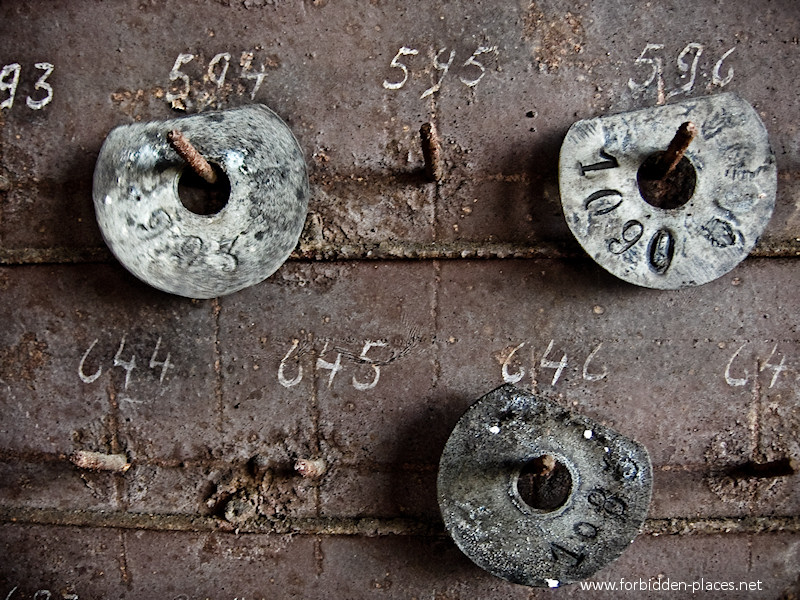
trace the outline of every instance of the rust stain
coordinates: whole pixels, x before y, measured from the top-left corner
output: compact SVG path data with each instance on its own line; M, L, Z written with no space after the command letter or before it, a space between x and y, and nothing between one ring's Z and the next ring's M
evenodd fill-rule
M162 87L156 86L147 90L143 89L133 90L129 90L121 88L110 94L110 99L113 104L117 106L122 113L131 118L138 121L142 120L143 116L151 114L149 107L151 100L159 100L165 97L165 92Z
M432 122L425 122L420 129L420 133L425 166L425 172L429 181L436 182L442 179L443 175L443 170L442 147L435 124Z
M127 550L125 540L125 531L119 531L120 547L120 551L118 556L121 579L128 589L132 589L133 579L128 565L127 554Z
M323 575L324 570L324 563L325 555L322 548L322 541L319 537L315 537L314 542L314 554L316 569L317 576Z
M520 349L515 346L509 345L502 349L493 353L492 355L497 364L502 366L516 350Z
M25 381L31 384L35 379L36 371L47 363L51 356L47 352L48 346L46 342L38 340L34 333L29 332L22 335L18 344L8 348L0 349L0 378L6 382L15 381Z
M747 472L747 467L757 463L751 459L758 449L752 447L752 441L744 431L735 431L731 430L718 433L706 449L705 458L709 468L704 479L707 486L721 501L740 510L748 509L761 498L773 496L788 486L793 486L793 478L787 478L788 472L770 476L755 476L743 477ZM792 467L791 475L794 473L794 462L788 459ZM783 453L785 457L789 453Z
M537 2L531 1L523 18L523 35L531 44L531 51L540 71L555 72L564 64L579 63L574 60L576 55L583 53L584 47L584 29L580 15L576 15L569 11L563 14L554 10L543 10Z
M224 532L266 520L284 521L301 504L316 484L300 477L294 467L298 450L307 452L307 448L290 449L287 443L282 447L275 447L263 454L254 456L245 464L237 464L209 472L209 490L199 510L202 514L216 518L216 526Z
M159 531L209 532L209 540L203 548L205 552L214 552L218 543L214 533L221 530L218 518L210 516L156 513L138 513L109 510L102 511L0 506L0 521L27 524L130 529ZM375 537L393 535L442 537L443 533L441 523L420 519L398 518L349 517L297 518L286 517L280 520L254 520L239 528L240 533L266 533L325 536L338 535ZM757 535L769 533L800 533L800 517L796 516L683 518L677 517L646 520L642 533L654 537L670 535L717 535L724 534Z
M333 217L325 218L317 212L309 212L305 229L298 245L290 256L290 260L338 261L351 259L358 260L431 260L472 258L485 259L524 258L532 259L549 258L579 258L585 255L569 243L538 240L534 243L459 240L451 242L417 242L406 239L394 239L380 242L367 240L359 242L349 241L343 228L336 225ZM14 265L113 263L113 257L108 249L99 247L79 248L56 247L52 248L22 248L0 249L0 265ZM786 239L765 237L761 238L751 253L750 258L791 258L800 256L800 239ZM8 288L8 279L0 276L0 290Z

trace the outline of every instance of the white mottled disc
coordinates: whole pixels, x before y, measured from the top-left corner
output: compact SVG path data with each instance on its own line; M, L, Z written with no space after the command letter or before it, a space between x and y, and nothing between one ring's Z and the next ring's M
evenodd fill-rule
M559 170L560 194L567 223L580 244L598 264L621 279L640 286L661 289L675 289L704 284L730 271L749 254L771 217L775 204L777 172L766 129L753 108L736 94L728 93L633 112L578 121L569 130L561 147ZM637 180L638 167L652 154L666 149L681 123L692 121L699 131L684 155L695 169L696 187L689 201L679 208L663 209L652 206L642 198Z

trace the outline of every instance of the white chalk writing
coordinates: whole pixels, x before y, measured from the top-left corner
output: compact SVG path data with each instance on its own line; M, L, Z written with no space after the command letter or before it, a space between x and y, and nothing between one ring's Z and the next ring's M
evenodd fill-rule
M41 589L36 591L32 597L35 600L51 600L53 596L50 590L45 589ZM79 600L79 596L76 593L62 592L57 597L66 600ZM5 600L11 600L14 595L19 590L19 586L15 586L10 591L5 598Z
M142 368L137 364L137 354L131 350L126 351L126 344L128 344L128 334L123 334L111 359L111 366L122 368L125 372L124 389L128 390L134 370ZM171 360L171 353L167 352L164 360L158 360L159 355L163 353L162 348L162 337L158 336L148 363L149 368L157 371L159 384L162 385L169 369L175 368ZM86 384L92 384L102 376L103 370L102 364L98 364L93 372L87 374L87 362L99 342L99 338L95 338L83 354L78 364L77 371L80 380ZM130 356L126 360L125 356Z
M679 53L675 62L680 80L685 82L666 93L664 68L665 62L661 55L664 48L664 44L647 43L643 51L634 61L638 72L645 74L644 78L638 81L632 77L628 79L628 88L637 96L643 95L655 84L657 104L664 104L666 100L675 96L689 94L694 90L699 72L704 78L708 78L708 74L698 71L700 60L704 53L705 46L697 42L689 42ZM708 85L709 90L712 86L724 87L730 83L733 78L734 70L730 66L724 79L720 74L723 62L735 51L735 47L725 52L714 65L711 75L711 81ZM686 58L691 55L692 59L689 63Z
M366 341L360 354L358 360L364 363L368 363L374 371L374 376L371 382L366 383L358 382L354 374L352 378L352 384L354 388L361 391L365 391L376 387L380 378L380 366L376 364L374 360L367 357L367 354L370 349L374 347L386 347L387 343L380 341Z
M384 88L391 90L397 90L402 88L408 80L409 74L408 66L398 60L404 56L410 56L419 54L418 50L405 47L401 47L390 63L391 67L401 69L403 75L402 79L396 82L389 82L389 80L384 80L383 84Z
M224 96L232 94L241 96L249 92L243 85L229 85L224 94L222 93L230 72L232 54L226 51L215 54L202 69L200 55L191 53L179 53L168 75L169 86L165 96L166 101L174 108L181 110L188 110L196 107L201 109L208 105L218 106L224 101ZM254 66L256 54L252 49L240 52L238 79L253 82L248 95L251 100L255 99L267 76L267 67L274 68L280 65L277 57L272 56L265 58L257 69ZM196 77L192 77L186 71L191 71L194 66ZM206 82L213 85L209 90Z
M767 389L772 389L786 381L791 382L800 379L797 367L793 364L787 364L787 356L779 350L779 344L773 343L769 352L761 353L757 350L749 355L743 353L749 342L743 342L736 349L727 362L723 374L726 384L732 387L742 387L759 377L762 373L766 373L768 380L764 381L767 385ZM755 367L752 371L745 366L749 363ZM763 350L768 348L764 345Z
M45 72L37 80L34 85L34 89L38 92L44 92L36 95L38 97L27 96L26 105L32 110L40 110L49 104L53 98L53 88L47 80L54 70L54 64L47 62L34 63L34 68ZM14 102L22 70L20 63L12 63L4 66L0 71L0 92L7 92L8 96L0 102L0 109L12 109Z
M382 369L407 353L411 346L418 341L413 335L401 348L393 348L387 340L365 340L359 350L353 350L350 343L346 346L335 345L329 340L318 340L323 343L321 350L316 350L312 343L303 343L298 339L293 339L289 348L278 365L277 374L278 381L283 387L290 388L299 385L304 378L303 358L310 355L313 359L313 368L316 372L328 371L323 380L326 389L331 389L338 375L346 370L356 371L350 375L350 383L355 390L366 391L376 388L381 378ZM376 358L372 355L380 348L388 349Z
M498 52L497 46L488 46L480 45L460 67L459 81L469 88L474 88L484 77L486 73L486 67L481 61L477 60L479 56ZM435 51L431 50L432 66L436 71L442 71L436 82L421 93L420 99L426 98L438 92L441 88L446 76L450 70L456 57L456 50L445 47L442 47ZM388 90L401 90L406 84L410 76L410 67L406 64L408 60L404 57L412 57L420 54L418 49L402 46L392 59L389 66L401 70L397 77L383 79L383 87ZM447 56L447 60L442 60L442 56Z
M509 351L501 365L501 375L504 382L515 384L521 382L528 372L532 382L535 386L538 380L536 370L553 369L553 374L549 384L555 387L564 371L569 365L569 360L566 352L562 351L560 359L554 361L550 356L555 346L555 340L551 339L537 364L535 350L530 348L530 365L527 370L525 366L519 364L519 357L515 362L515 357L520 350L527 345L524 341ZM581 373L584 380L594 382L607 378L609 370L604 366L599 371L592 363L602 347L602 341L591 351L583 362ZM511 366L516 363L518 365L515 371L511 372Z

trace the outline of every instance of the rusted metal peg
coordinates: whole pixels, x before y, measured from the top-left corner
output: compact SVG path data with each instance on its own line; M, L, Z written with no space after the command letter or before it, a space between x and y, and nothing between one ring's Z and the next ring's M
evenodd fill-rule
M131 466L125 454L109 454L98 452L80 450L75 452L69 457L72 463L82 469L101 471L108 471L122 473L126 472Z
M432 182L437 182L441 180L443 176L443 172L441 152L441 145L435 125L431 122L427 122L422 125L420 129L420 133L422 149L425 166L426 177Z
M690 120L681 124L666 151L662 154L654 168L654 174L656 179L665 179L675 169L697 133L697 127Z
M790 457L784 457L775 460L759 463L752 461L735 467L731 472L731 476L737 479L768 478L773 478L790 476L796 474L798 470L798 466L797 461Z
M178 129L173 129L167 135L167 140L173 148L189 165L194 171L198 175L211 185L217 182L217 175L210 163L208 162Z
M307 459L301 458L296 461L294 468L303 478L316 479L321 477L327 472L327 464L325 460L320 458L314 459Z

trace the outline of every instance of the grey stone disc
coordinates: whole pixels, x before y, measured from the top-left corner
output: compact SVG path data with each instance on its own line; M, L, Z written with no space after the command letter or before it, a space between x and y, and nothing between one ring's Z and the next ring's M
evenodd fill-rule
M553 587L587 578L619 556L639 532L648 511L652 486L652 466L645 447L587 418L574 415L555 404L507 384L487 394L472 405L457 423L446 445L440 462L438 480L438 500L446 528L460 549L477 565L503 579L528 586ZM569 470L571 488L564 503L555 509L541 510L528 505L519 493L517 483L525 463L543 455L553 456Z
M767 132L754 109L737 95L728 93L633 112L578 121L569 130L561 147L559 171L560 194L567 223L580 244L598 264L621 279L640 286L661 289L675 289L703 284L726 274L748 255L770 220L775 204L777 171ZM696 173L696 186L689 202L679 208L663 209L652 206L643 199L636 177L640 166L651 154L665 150L680 125L687 120L696 124L699 132L685 154Z
M304 225L310 191L303 152L288 127L274 112L261 104L218 112L211 112L167 121L121 126L111 131L101 148L94 174L93 199L98 222L106 243L124 266L143 281L163 291L193 298L211 298L231 293L262 281L281 266L296 245ZM224 171L230 182L230 196L226 205L216 214L196 215L183 206L178 195L178 181L184 170L189 168L167 142L166 134L174 128L180 129L203 156Z

